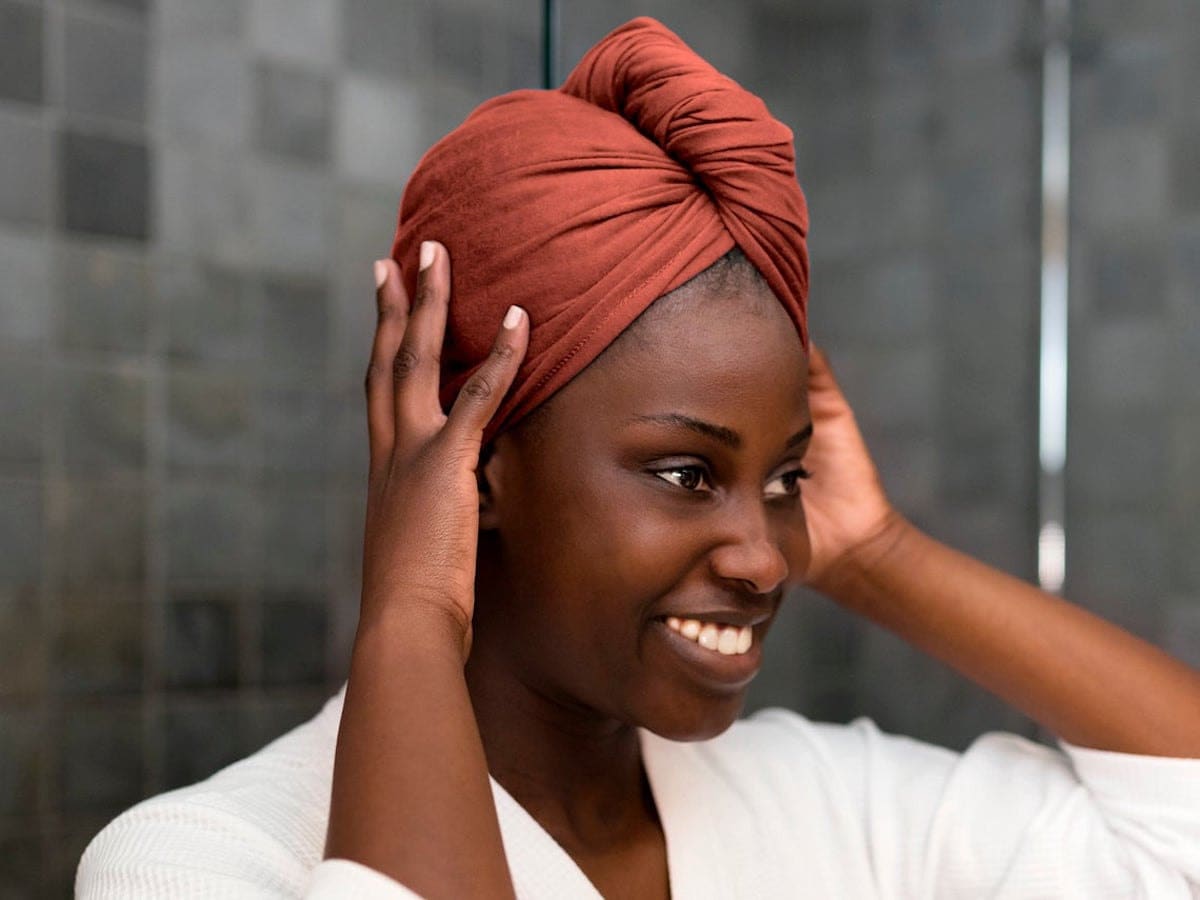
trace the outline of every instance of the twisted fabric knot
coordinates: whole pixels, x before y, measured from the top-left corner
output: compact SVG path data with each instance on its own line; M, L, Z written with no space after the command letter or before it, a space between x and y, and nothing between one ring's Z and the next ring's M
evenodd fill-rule
M393 253L413 294L419 241L442 240L452 259L452 298L442 362L441 400L446 407L485 357L508 304L517 303L529 310L532 326L529 350L512 389L485 434L485 441L517 422L589 364L652 302L708 267L736 245L742 249L788 312L807 348L807 208L795 175L792 131L771 116L764 103L695 54L679 37L653 19L640 17L613 31L586 54L558 91L517 91L486 102L423 156L404 191Z

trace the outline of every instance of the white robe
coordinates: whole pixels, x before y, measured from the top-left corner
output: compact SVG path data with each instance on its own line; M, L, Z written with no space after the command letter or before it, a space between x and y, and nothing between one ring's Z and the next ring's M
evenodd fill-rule
M866 718L845 726L815 723L787 710L759 711L713 740L683 745L640 732L644 760L666 837L671 893L674 900L805 898L865 900L872 898L1153 898L1200 898L1200 760L1149 757L1090 750L1062 742L1062 753L1010 734L985 734L962 754L881 732ZM345 686L314 718L204 781L147 799L114 819L88 845L76 873L77 898L356 898L396 900L417 896L394 880L352 861L322 860L337 732ZM600 896L564 850L493 778L492 785L510 869L521 900L573 900Z

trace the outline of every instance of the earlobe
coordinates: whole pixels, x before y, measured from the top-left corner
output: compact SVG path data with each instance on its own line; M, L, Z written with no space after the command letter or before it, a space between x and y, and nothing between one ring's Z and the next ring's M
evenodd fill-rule
M477 470L477 481L479 493L479 524L480 530L496 530L499 526L499 517L497 507L497 495L496 486L499 482L499 468L496 455L493 453L482 456L480 465Z

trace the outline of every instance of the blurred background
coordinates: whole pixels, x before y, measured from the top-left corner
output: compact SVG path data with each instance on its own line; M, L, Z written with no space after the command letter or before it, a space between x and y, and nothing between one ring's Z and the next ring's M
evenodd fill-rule
M371 260L388 252L400 190L422 152L489 95L542 84L543 3L515 0L0 0L0 897L68 896L77 857L100 826L143 797L200 779L312 715L344 679L357 608L366 448L361 384L374 324ZM950 543L1031 581L1037 576L1042 6L1023 0L644 0L560 0L554 64L559 79L602 34L638 13L657 16L721 69L760 95L795 132L799 175L811 205L812 333L830 351L895 500L916 522ZM1069 457L1066 472L1066 595L1200 665L1200 6L1188 0L1076 0L1072 11ZM959 748L988 728L1037 735L1032 724L898 641L803 592L786 604L751 701L838 721L868 714L886 728Z

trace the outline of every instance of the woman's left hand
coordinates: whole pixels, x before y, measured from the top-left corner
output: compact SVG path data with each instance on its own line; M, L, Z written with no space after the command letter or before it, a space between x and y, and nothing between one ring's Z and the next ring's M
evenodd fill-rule
M826 592L841 567L855 558L857 552L902 520L887 498L852 411L834 377L826 356L813 344L809 354L809 403L815 431L803 462L811 477L803 482L801 489L811 548L811 561L803 579L807 584Z

